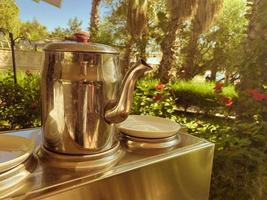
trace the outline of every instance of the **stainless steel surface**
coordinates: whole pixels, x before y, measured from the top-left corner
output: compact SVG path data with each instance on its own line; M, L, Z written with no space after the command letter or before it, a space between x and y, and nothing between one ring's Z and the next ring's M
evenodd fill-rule
M15 167L5 172L0 173L0 199L3 198L4 198L13 193L14 193L14 190L18 190L26 185L23 182L27 176L28 176L33 172L35 168L37 163L37 159L33 156L29 158L23 163L22 163Z
M126 134L122 133L120 134L121 138L121 142L123 146L124 145L127 151L128 151L153 154L168 151L178 146L180 142L180 135L178 132L176 135L164 138L142 138L130 136Z
M67 169L74 170L74 171L81 170L106 170L106 169L111 167L116 164L123 155L124 152L122 150L120 146L120 145L119 141L115 146L108 150L97 154L81 155L71 155L55 153L50 151L43 147L41 147L37 154L40 161L44 166L46 165L52 167Z
M70 52L83 52L100 53L115 54L119 54L119 51L109 46L103 44L93 43L87 43L86 45L72 41L69 41L65 42L58 42L52 43L48 45L43 49L47 51L51 51Z
M104 45L88 43L69 42L52 44L46 47L45 56L45 60L42 75L42 121L45 147L51 151L60 153L71 154L93 154L108 150L116 144L118 140L113 122L121 121L127 117L130 107L132 91L136 80L141 74L150 69L147 64L141 63L132 68L122 83L121 70L118 64L119 56L117 51L110 50L113 48Z
M180 137L181 141L180 145L170 151L151 156L146 154L137 154L125 151L124 155L117 165L105 171L100 171L92 170L75 172L64 169L57 168L44 165L40 162L34 172L26 178L22 185L27 185L7 196L9 200L35 199L52 200L86 200L90 199L101 200L161 200L208 200L214 145L202 139L197 138L187 134L180 133ZM8 133L33 138L39 144L41 140L41 133L40 129L34 129L30 130L24 130Z

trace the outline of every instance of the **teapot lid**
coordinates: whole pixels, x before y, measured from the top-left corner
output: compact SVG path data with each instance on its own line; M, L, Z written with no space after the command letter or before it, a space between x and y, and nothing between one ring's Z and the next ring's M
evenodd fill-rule
M69 52L84 52L99 53L118 54L119 54L119 51L107 45L96 43L88 42L89 36L90 35L86 32L79 32L74 34L74 41L70 41L56 42L51 43L45 46L44 50L46 51L50 51Z

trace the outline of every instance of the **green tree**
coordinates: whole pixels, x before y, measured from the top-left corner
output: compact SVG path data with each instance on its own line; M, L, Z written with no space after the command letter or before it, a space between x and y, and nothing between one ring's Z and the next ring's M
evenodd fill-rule
M194 15L198 5L198 0L167 0L167 8L169 15L169 17L167 21L167 29L162 42L161 45L162 52L163 56L159 66L158 75L162 83L166 83L168 82L170 78L169 73L170 69L175 66L176 63L175 63L177 59L175 55L179 50L179 45L177 45L177 41L179 34L180 36L181 27L186 20L190 19Z
M20 36L23 36L30 40L43 40L47 38L49 34L46 27L38 22L36 19L33 19L33 21L23 22L21 23L20 32Z
M215 21L216 17L221 9L223 2L223 0L201 0L200 2L199 0L197 11L195 16L192 21L192 29L186 49L186 53L185 62L183 65L183 78L188 79L189 79L193 78L198 70L198 65L194 64L195 57L198 52L198 42L199 36L203 33L208 30L213 23Z
M0 19L0 28L2 28L6 29L14 34L18 34L20 25L19 14L19 9L16 4L15 1L16 0L1 0L0 3L0 14L1 12Z
M106 16L100 23L97 37L95 41L98 42L108 44L116 47L121 50L122 54L122 61L125 61L125 57L127 57L128 62L122 65L126 67L125 72L129 65L129 60L144 59L144 61L150 52L159 52L160 48L158 44L162 37L163 32L159 24L158 13L161 12L165 16L166 14L165 9L165 5L164 1L160 0L151 1L147 1L147 7L146 16L147 22L144 29L140 31L140 36L135 39L131 46L130 51L129 57L124 55L127 55L127 51L131 38L127 23L127 12L128 6L127 1L116 0L116 1L108 2L104 1L108 6L113 8L110 15Z
M62 39L61 40L65 39L68 35L68 34L65 29L59 26L60 27L56 27L50 34L49 37L55 39L60 39L58 40Z
M76 17L68 20L68 24L67 28L63 28L59 26L54 29L50 34L49 37L51 38L63 40L65 39L72 38L73 34L78 32L82 30L82 20L80 20Z
M199 48L205 49L201 52L209 51L211 56L208 59L205 55L201 55L205 60L199 61L206 64L202 65L205 69L211 69L211 79L215 81L216 74L218 70L225 71L226 77L228 77L237 71L243 58L243 43L246 37L245 32L247 25L247 21L245 17L246 9L246 3L242 0L225 0L224 7L216 22L209 32L205 36L203 46Z
M82 30L82 26L81 28L83 22L76 17L69 19L68 23L68 27L67 27L66 31L70 36Z
M104 17L104 19L99 22L99 28L98 33L95 38L94 41L95 42L101 43L108 44L117 48L123 51L126 43L127 43L128 39L128 33L126 27L127 16L126 15L126 3L127 2L118 0L118 1L107 2L107 0L103 2L107 4L107 6L112 7L111 9L111 13L108 15Z
M1 0L0 3L0 28L2 28L14 34L15 38L19 33L20 22L19 17L19 9L16 4L15 1L16 0ZM5 42L3 43L7 44L8 47L10 47L9 41L8 34L6 34L2 37ZM4 44L0 42L2 47L6 46Z

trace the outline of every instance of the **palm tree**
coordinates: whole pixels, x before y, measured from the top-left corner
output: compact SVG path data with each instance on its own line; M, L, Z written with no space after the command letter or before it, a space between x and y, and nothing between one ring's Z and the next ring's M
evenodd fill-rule
M175 54L178 50L178 46L176 45L176 41L178 37L180 31L179 27L183 24L184 21L189 19L194 15L198 5L198 0L167 0L167 9L169 12L169 16L170 14L168 25L168 29L162 42L161 45L163 56L159 67L158 74L162 83L167 83L169 80L169 71L175 64Z
M187 79L191 79L195 76L197 72L196 67L194 63L194 60L198 50L197 45L198 47L198 40L200 35L205 32L210 28L217 17L222 7L224 0L200 0L198 4L198 6L196 14L193 20L192 21L192 30L191 35L189 39L188 45L186 49L186 54L185 63L183 67L184 72L183 77L183 78Z
M127 71L130 64L130 60L132 51L132 49L135 43L141 36L143 31L145 30L147 22L147 0L128 0L127 9L127 29L130 35L130 39L126 45L125 50L124 57L122 62L123 72L124 73Z
M93 41L96 39L99 26L99 12L101 0L93 0L92 3L91 13L90 20L90 25L89 29L90 35L90 40Z

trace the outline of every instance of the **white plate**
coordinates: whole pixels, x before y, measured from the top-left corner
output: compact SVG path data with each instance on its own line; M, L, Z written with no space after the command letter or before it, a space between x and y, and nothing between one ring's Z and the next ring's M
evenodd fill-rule
M179 124L168 119L159 117L150 116L134 115L130 115L124 122L120 123L118 127L120 131L128 135L136 137L149 138L162 138L169 137L173 135L178 134L177 133L181 127Z
M0 135L0 173L8 170L20 164L26 160L32 153L34 149L35 145L35 144L33 140L22 137L10 135Z

